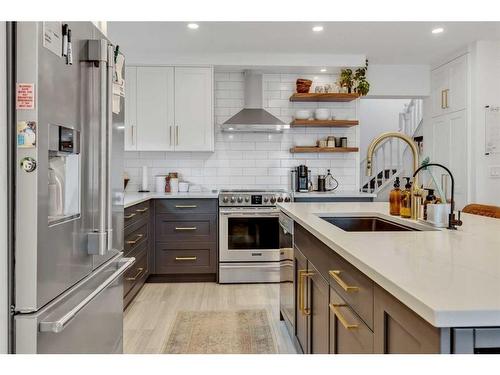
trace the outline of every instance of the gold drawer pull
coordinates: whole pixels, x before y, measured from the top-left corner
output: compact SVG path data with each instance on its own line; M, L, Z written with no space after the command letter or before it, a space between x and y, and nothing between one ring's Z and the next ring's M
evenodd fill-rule
M142 273L144 269L145 268L137 268L137 274L133 277L127 277L126 280L129 281L133 281L137 280Z
M192 257L186 256L188 257L175 257L175 260L178 261L193 261L197 260L197 257L195 256L190 256Z
M311 314L311 310L309 308L305 307L304 284L308 285L304 283L304 279L307 277L313 276L314 274L315 273L308 272L305 270L300 270L299 273L299 284L298 288L299 294L299 308L303 315L307 315L306 316Z
M126 215L125 214L124 219L130 219L134 217L135 215L136 217L136 213L130 213L132 214Z
M192 231L197 230L197 227L175 227L175 230L182 231Z
M148 209L150 208L146 207L142 209L136 209L136 212L143 213L147 211L148 211Z
M342 271L338 270L332 270L328 272L332 278L347 292L357 292L359 291L359 287L355 286L350 286L343 281L340 277L340 275Z
M144 237L144 235L142 234L138 234L135 240L130 240L126 241L126 244L133 245L135 245L138 241Z
M335 315L345 329L350 330L356 329L360 326L357 324L349 324L345 318L340 312L337 307L344 307L348 305L344 304L329 304L329 306L331 310Z
M176 208L197 208L197 205L175 205Z

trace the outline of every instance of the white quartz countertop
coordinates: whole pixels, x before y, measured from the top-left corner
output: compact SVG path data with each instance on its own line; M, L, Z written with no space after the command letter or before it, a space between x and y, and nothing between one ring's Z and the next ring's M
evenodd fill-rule
M150 192L146 193L132 192L126 192L124 196L124 207L126 208L142 202L146 201L150 199L187 199L191 198L196 199L203 199L218 198L218 190L211 191L190 192L182 193L168 193Z
M329 191L323 192L314 191L310 192L293 192L294 197L301 198L333 198L337 197L342 198L374 198L378 195L374 193L368 193L356 191Z
M318 214L325 216L329 214L336 215L363 214L386 215L388 219L389 204L384 202L361 202L359 203L285 203L279 204L280 209L324 243L397 298L431 324L438 327L500 326L500 220L491 218L467 214L462 214L463 225L456 231L444 229L431 231L391 232L346 232L320 218ZM411 224L417 222L393 217L392 220Z

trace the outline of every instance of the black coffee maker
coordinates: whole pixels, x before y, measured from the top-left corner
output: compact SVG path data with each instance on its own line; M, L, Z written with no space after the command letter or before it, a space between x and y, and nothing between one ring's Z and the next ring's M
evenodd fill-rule
M307 166L305 165L301 165L297 167L297 174L296 172L297 178L296 191L301 192L308 192L309 190L309 171Z

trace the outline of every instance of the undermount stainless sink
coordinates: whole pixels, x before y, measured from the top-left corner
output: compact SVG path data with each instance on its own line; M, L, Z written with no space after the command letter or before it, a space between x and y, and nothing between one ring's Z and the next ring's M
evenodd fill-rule
M382 232L405 231L415 231L430 230L428 229L419 229L415 228L374 216L321 216L322 219L334 225L347 232Z

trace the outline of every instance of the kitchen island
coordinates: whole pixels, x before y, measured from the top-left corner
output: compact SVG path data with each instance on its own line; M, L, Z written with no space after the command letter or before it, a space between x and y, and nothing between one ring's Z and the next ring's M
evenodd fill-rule
M427 227L414 221L388 215L389 208L388 203L378 202L374 203L285 203L278 205L282 211L295 221L295 250L303 251L302 247L318 248L325 247L342 262L360 274L359 278L373 283L374 292L367 293L368 298L384 293L398 302L422 319L430 329L435 328L440 343L423 352L473 352L481 339L489 349L499 347L500 329L490 327L500 327L500 220L466 214L462 215L463 225L456 231ZM373 216L383 218L423 230L419 231L384 232L347 232L321 218L321 216ZM360 310L357 305L364 306L367 302L361 299L363 288L346 292L347 285L340 272L332 275L326 271L325 281L345 293L344 300L356 296L358 300L351 303L352 309L343 314L354 313L353 317L360 317L375 333L375 343L377 332L377 302ZM375 346L375 352L385 352L383 342ZM387 321L388 317L386 311L381 317ZM317 263L328 263L322 257ZM319 270L324 264L315 264ZM368 282L366 289L373 288ZM473 342L464 345L464 340ZM309 278L303 274L298 278ZM344 269L344 277L349 277ZM339 306L348 305L332 303Z

